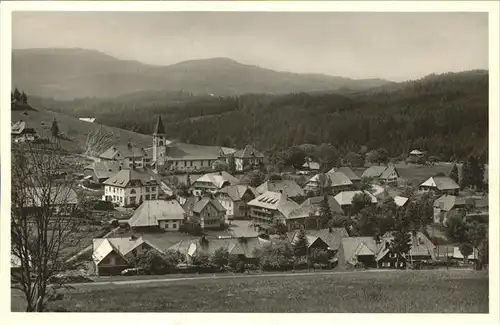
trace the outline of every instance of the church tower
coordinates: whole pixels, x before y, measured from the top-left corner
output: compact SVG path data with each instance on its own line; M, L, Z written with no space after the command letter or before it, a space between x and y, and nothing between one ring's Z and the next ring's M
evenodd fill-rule
M159 116L157 122L153 135L153 155L152 159L156 164L156 169L158 170L159 165L164 165L165 157L164 158L165 153L166 141L166 135L165 128L162 121L161 116Z

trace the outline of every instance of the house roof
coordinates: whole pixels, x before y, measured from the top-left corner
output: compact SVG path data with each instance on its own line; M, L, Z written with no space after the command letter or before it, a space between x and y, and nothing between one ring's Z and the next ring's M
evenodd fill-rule
M220 202L214 199L209 198L205 197L206 198L203 198L194 204L193 208L193 212L198 213L199 213L210 203L220 212L225 212L226 210L220 203Z
M162 252L160 249L148 241L143 239L142 237L137 238L127 237L116 237L112 238L93 238L93 253L92 257L95 263L98 264L107 256L113 251L120 255L126 262L127 260L125 256L141 245L145 243L152 248L156 249L157 251Z
M188 213L190 213L192 212L195 205L201 198L197 196L190 196L185 199L185 201L182 206L184 210Z
M221 151L221 146L207 146L190 144L178 142L173 143L169 143L167 147L163 147L159 150L164 150L165 156L168 160L174 161L191 160L216 160L220 157ZM153 147L145 149L150 156L152 156Z
M290 216L291 212L300 206L296 203L288 199L284 194L275 192L267 191L259 196L248 203L248 205L267 209L272 210L276 210L282 213L286 217Z
M320 169L320 164L317 162L311 161L307 161L300 167L304 169L312 170L316 171Z
M26 195L28 199L25 206L32 207L41 207L47 205L61 205L78 204L78 196L75 190L67 186L54 186L50 187L33 187L25 189Z
M156 124L155 129L153 134L156 135L163 135L167 132L165 132L165 128L162 121L161 116L158 116L158 119Z
M441 177L431 177L420 185L420 186L437 188L439 190L453 190L458 189L460 188L458 184L452 179L449 177L443 176L439 176Z
M386 188L382 186L376 184L372 184L370 192L376 197L379 198L386 192Z
M319 238L325 243L333 250L339 250L343 237L349 237L345 228L332 228L330 233L330 229L310 230L306 230L306 234L308 239L309 246L318 238ZM293 231L288 233L287 232L287 237L292 244L296 239L298 231Z
M418 231L414 234L410 231L411 244L411 248L409 254L411 256L430 256L433 260L435 257L435 251L436 247L422 232ZM386 232L381 238L386 242L390 242L393 238L393 232Z
M270 243L270 241L262 239L258 237L246 237L242 238L234 238L216 239L210 238L206 240L205 245L202 245L198 239L179 242L168 249L170 251L177 251L183 254L193 256L201 252L205 253L212 254L218 249L222 247L227 249L230 255L243 255L247 258L253 258L257 257L257 250Z
M409 200L410 199L405 197L399 196L395 196L394 199L395 204L400 207L403 207Z
M151 184L159 185L160 184L156 177L147 171L139 169L123 169L109 178L104 182L105 185L121 187L125 188L132 181L140 181L143 186Z
M380 177L387 167L385 166L371 166L363 172L362 177L372 177L377 178L375 177Z
M223 155L230 155L234 154L237 150L232 148L225 147L221 147L220 149Z
M351 185L353 184L349 177L343 173L336 171L338 172L328 173L327 174L331 180L331 185L332 187L341 186L346 186Z
M466 199L462 197L450 195L444 195L435 200L433 206L440 209L444 211L449 211L453 209L455 207L462 207L466 205Z
M351 205L353 199L356 194L362 194L364 192L363 191L344 191L339 193L335 196L335 200L342 206L347 205ZM367 191L364 191L365 195L366 193L371 199L373 204L378 202L376 197Z
M380 176L380 179L387 180L400 177L399 176L399 174L395 166L388 166L382 173ZM396 177L391 177L391 176L394 172L395 176Z
M299 196L304 196L305 194L303 189L293 180L269 180L257 187L257 192L261 194L267 192L267 191L276 192L282 193L288 197L291 198Z
M323 196L318 196L316 197L311 197L307 199L297 208L292 211L289 217L290 219L299 218L305 218L312 214L314 215L318 215L320 211L320 207L322 202L324 198ZM328 202L332 213L343 213L341 206L338 203L333 196L328 196Z
M112 159L118 158L118 154L121 154L120 158L139 158L146 157L147 155L146 151L142 148L131 145L124 145L118 144L112 146L105 151L99 155L99 158L108 159L114 160Z
M220 172L208 173L195 180L194 184L199 183L211 183L215 185L219 189L226 185L235 185L239 183L239 180L225 171Z
M144 201L135 211L132 217L128 221L129 227L137 227L158 226L159 220L183 220L185 211L176 200L171 200L167 201L161 200L152 200L150 201Z
M34 128L28 128L27 126L27 122L21 120L16 122L11 125L11 134L15 135L26 134L35 134L36 132Z
M255 189L247 185L231 185L223 188L218 191L218 193L223 193L228 195L231 200L236 201L242 200L245 193L250 192L256 198L259 194Z
M415 149L416 150L412 150L410 153L410 155L421 155L424 153L420 151Z
M106 161L97 161L85 167L85 169L92 170L95 174L98 179L108 178L119 172L120 168L120 163L117 161L108 161L104 160Z
M341 245L344 258L346 262L351 264L355 264L357 260L355 255L371 255L375 256L378 250L376 242L373 237L346 237L342 239Z
M352 181L357 181L361 180L361 176L360 178L351 168L344 166L345 167L333 168L327 173L339 172L343 173L345 175Z
M237 158L254 158L252 157L260 158L264 158L264 155L260 152L258 151L250 145L246 145L245 148L240 150L235 153L234 152L234 157Z

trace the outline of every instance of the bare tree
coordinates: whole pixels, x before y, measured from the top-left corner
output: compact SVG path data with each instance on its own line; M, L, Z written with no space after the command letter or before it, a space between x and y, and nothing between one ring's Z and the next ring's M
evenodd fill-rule
M112 146L115 141L114 136L110 133L108 133L101 129L93 130L87 135L85 146L85 154L93 156L97 155L101 153L105 150Z
M65 253L70 254L69 248L76 246L79 240L79 227L83 219L78 209L78 198L73 188L72 180L67 178L60 179L59 172L64 165L65 155L57 144L23 144L22 147L13 148L12 155L11 248L12 260L17 262L17 271L11 272L11 288L21 290L25 297L27 305L26 312L40 312L44 310L48 301L58 295L57 289L66 285L60 273L67 270L73 266L64 262L67 257Z

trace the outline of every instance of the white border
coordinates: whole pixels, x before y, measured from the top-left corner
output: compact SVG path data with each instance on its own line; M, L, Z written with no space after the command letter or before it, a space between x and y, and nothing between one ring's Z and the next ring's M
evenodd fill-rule
M368 323L401 324L443 323L464 324L474 323L481 324L499 324L498 266L499 228L498 218L499 214L498 198L499 170L499 124L499 79L499 3L495 1L334 1L296 2L224 1L215 2L207 1L186 2L172 1L155 2L149 1L130 1L126 2L114 1L103 2L91 1L2 1L0 21L1 25L1 69L1 108L0 112L1 148L1 228L1 258L0 262L1 282L1 318L10 323L22 324L27 323L47 324L64 323L79 323L83 324L107 322L126 323L154 322L172 324L205 324L238 323L258 324L295 323L301 324L318 323ZM206 314L118 314L92 313L73 315L74 313L29 315L20 313L10 313L9 269L10 259L8 250L10 238L8 215L10 208L10 139L9 134L10 124L9 96L11 85L10 73L11 49L11 11L24 11L267 11L356 11L360 12L373 11L383 12L416 11L422 12L437 11L489 12L489 69L490 77L489 140L490 224L490 315L444 314Z

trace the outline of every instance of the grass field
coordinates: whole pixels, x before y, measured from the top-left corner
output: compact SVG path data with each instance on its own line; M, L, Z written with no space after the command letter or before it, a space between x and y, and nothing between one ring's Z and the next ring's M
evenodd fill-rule
M291 312L340 312L431 313L488 313L488 280L487 273L470 271L456 271L436 270L431 271L361 272L286 276L250 277L232 278L214 277L209 279L187 280L172 282L116 285L82 286L65 295L63 300L54 302L48 307L54 311L89 312ZM14 312L16 305L15 300L12 306Z

